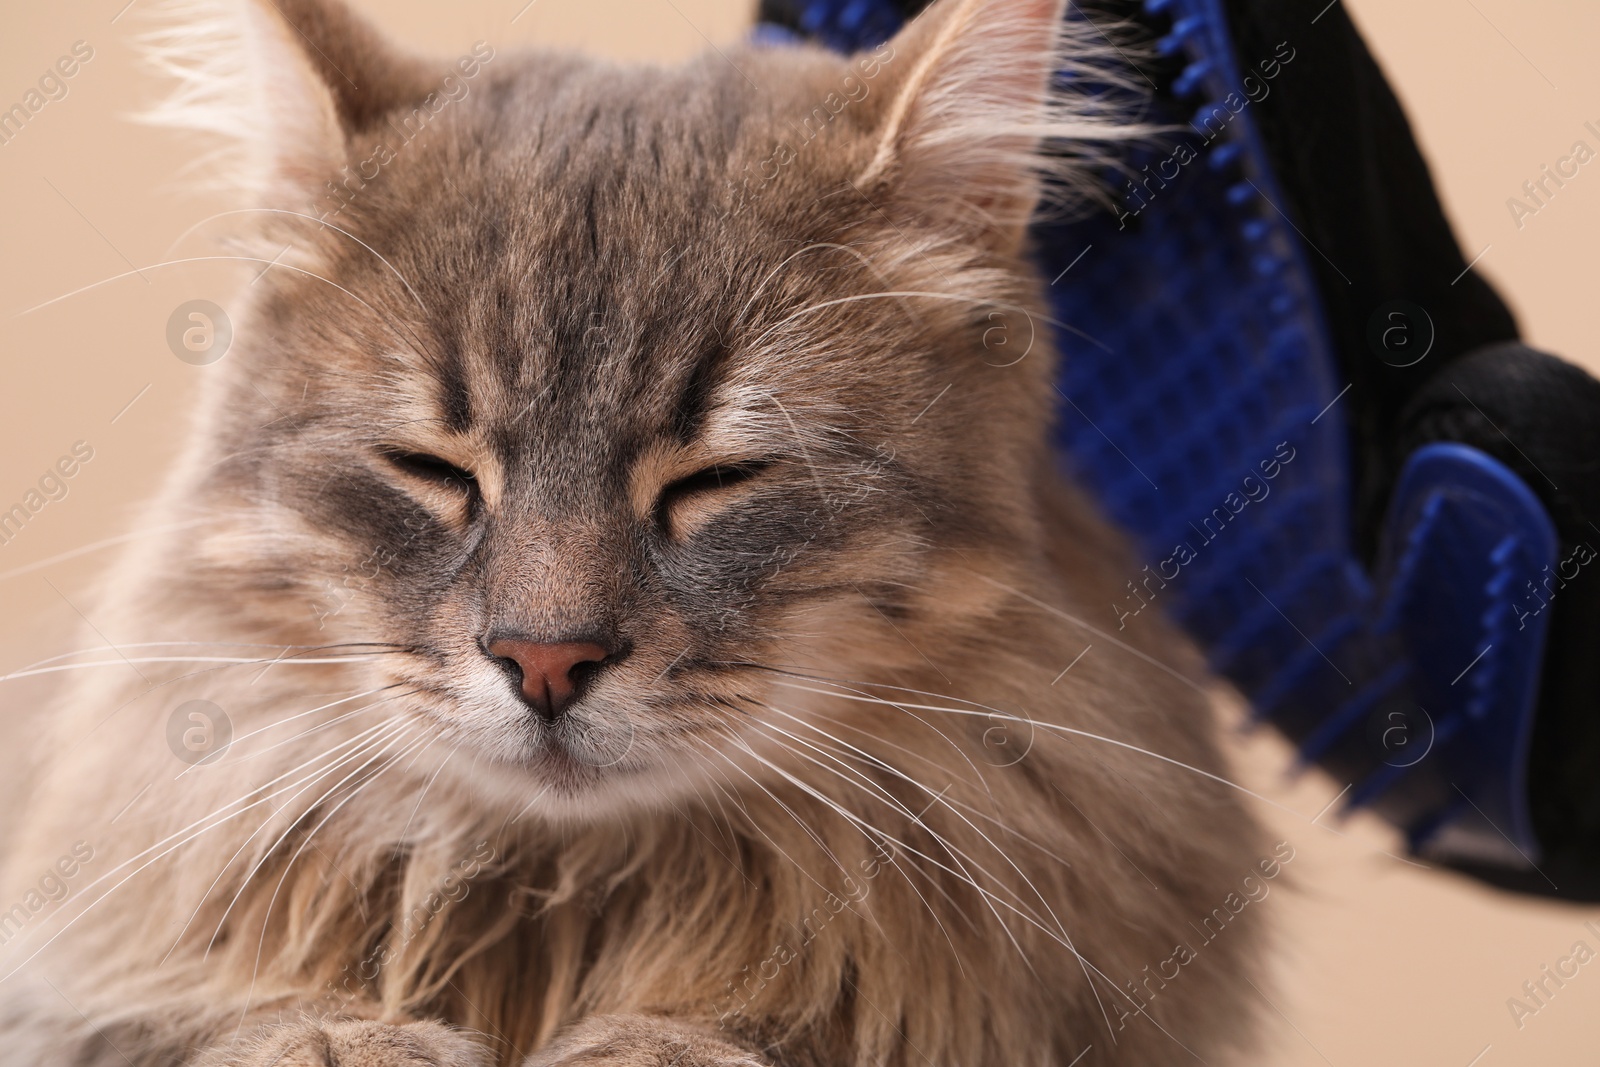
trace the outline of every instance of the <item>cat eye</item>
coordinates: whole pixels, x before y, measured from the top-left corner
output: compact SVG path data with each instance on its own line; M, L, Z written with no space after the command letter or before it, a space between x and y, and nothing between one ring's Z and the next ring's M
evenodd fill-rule
M714 464L670 483L661 490L657 511L658 521L664 526L669 525L670 512L681 504L750 482L774 464L769 460L752 460L744 462L727 464Z
M473 474L438 457L424 453L393 451L384 453L386 459L402 473L440 487L476 495L477 483Z

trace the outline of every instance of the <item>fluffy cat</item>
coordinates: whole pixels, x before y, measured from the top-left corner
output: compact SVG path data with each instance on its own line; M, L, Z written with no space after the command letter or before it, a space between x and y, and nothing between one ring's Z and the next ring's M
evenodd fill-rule
M864 1065L1169 1064L1228 1054L1246 1042L1262 941L1250 912L1213 938L1245 876L1277 862L1224 776L1200 658L1157 618L1115 634L1095 627L1135 567L1090 506L1063 483L1048 445L1056 355L1023 228L1046 183L1065 188L1085 169L1069 149L1125 134L1091 97L1050 95L1052 69L1100 56L1059 0L941 0L880 50L852 58L807 48L734 47L673 69L622 68L572 56L474 49L448 64L398 54L335 0L185 0L156 54L181 80L168 120L234 138L232 180L254 199L240 255L267 268L207 389L189 448L147 521L160 530L119 564L95 620L120 643L82 656L52 713L4 886L8 903L71 854L73 895L7 935L0 999L0 1063L38 1065Z

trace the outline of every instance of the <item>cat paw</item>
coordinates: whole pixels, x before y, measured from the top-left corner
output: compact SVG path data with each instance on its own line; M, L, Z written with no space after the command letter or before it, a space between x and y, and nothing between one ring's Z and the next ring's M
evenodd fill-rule
M707 1030L661 1018L639 1015L613 1015L588 1018L567 1029L553 1044L526 1060L523 1067L770 1067L765 1059Z
M313 1022L265 1028L239 1047L214 1051L200 1060L199 1067L490 1067L490 1053L465 1035L433 1021L396 1025L358 1020Z

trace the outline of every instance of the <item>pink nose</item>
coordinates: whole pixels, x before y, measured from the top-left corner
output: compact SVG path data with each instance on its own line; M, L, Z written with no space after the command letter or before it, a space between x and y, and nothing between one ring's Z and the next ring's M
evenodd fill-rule
M490 655L513 663L520 671L520 690L525 701L546 721L555 721L572 701L583 678L581 668L592 664L597 665L609 655L609 649L597 643L587 641L548 643L513 637L501 637L490 642L486 648Z

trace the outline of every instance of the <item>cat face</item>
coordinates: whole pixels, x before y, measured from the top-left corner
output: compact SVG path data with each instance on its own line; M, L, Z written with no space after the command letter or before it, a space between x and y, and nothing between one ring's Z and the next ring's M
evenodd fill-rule
M338 120L328 139L277 168L284 175L382 159L345 189L333 214L279 193L269 232L284 245L226 386L208 492L243 512L253 546L243 567L236 539L216 570L243 574L274 618L318 626L318 640L393 644L381 667L411 712L429 717L449 739L569 797L617 777L644 775L736 738L745 719L760 715L773 671L816 669L847 679L916 669L983 619L977 574L1039 551L1028 498L1042 452L1051 358L1006 202L1033 202L1031 170L994 171L1008 146L996 141L982 157L918 129L921 100L962 90L960 61L939 85L937 26L923 20L865 63L806 50L740 51L674 71L626 72L554 56L503 57L408 136L427 77L378 54L392 98L351 106L332 90L309 87ZM1039 107L1042 72L1007 106Z

